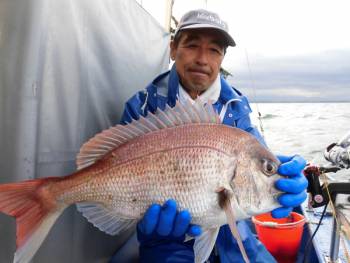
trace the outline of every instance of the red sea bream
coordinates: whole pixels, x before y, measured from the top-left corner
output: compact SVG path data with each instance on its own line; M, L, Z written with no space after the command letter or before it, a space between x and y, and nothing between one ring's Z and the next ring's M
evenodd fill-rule
M204 262L208 257L214 245L220 226L229 223L232 232L239 241L239 235L235 227L235 221L274 209L279 206L276 197L279 193L274 187L274 183L280 176L276 174L279 162L272 153L247 132L221 124L218 114L214 111L212 106L202 106L198 103L184 105L179 103L173 108L168 107L163 111L159 111L155 114L149 114L127 125L118 125L102 132L83 145L77 158L78 171L73 174L61 177L51 177L28 181L0 185L0 211L15 217L17 225L17 247L14 262L29 262L39 248L55 221L68 206L76 203L79 211L94 225L108 234L115 235L128 228L134 226L151 204L156 203L162 204L169 199L176 200L180 209L188 209L192 216L192 223L202 225L203 233L194 241L195 262ZM241 247L244 258L248 262L243 248Z

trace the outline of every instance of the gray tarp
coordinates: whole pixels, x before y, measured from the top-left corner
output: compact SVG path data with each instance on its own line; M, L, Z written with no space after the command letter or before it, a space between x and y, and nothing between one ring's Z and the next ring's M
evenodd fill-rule
M137 90L141 89L159 73L168 68L168 48L169 34L144 10L135 1L121 0L0 0L0 166L1 170L0 183L43 177L69 174L76 170L75 157L82 143L99 131L118 122L125 100ZM66 210L56 223L32 262L105 262L124 240L125 236L111 237L93 227L72 207ZM15 248L15 219L0 213L0 262L11 262Z

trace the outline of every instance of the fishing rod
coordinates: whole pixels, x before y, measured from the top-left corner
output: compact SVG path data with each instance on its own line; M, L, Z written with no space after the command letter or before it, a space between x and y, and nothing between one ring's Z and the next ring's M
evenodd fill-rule
M309 165L305 168L304 173L308 181L308 186L307 191L309 194L309 206L314 208L318 207L325 206L318 224L306 247L304 255L304 262L307 257L312 239L318 230L326 211L327 204L331 204L333 212L333 225L330 248L330 258L331 262L337 262L338 258L340 239L340 225L337 219L337 212L335 204L337 201L337 196L340 194L350 195L350 183L346 182L332 182L328 183L324 174L331 173L335 173L341 170L350 168L350 131L339 142L330 144L326 149L324 153L325 158L331 165L323 166ZM325 178L322 186L320 180L321 175ZM349 196L347 200L349 201Z
M263 125L262 119L262 115L260 111L257 98L255 82L254 79L253 74L250 63L247 49L245 47L245 55L247 63L248 70L251 83L251 87L253 92L252 97L253 97L255 101L255 105L256 109L258 115L257 118L259 122L259 126L261 134L265 141L266 141Z

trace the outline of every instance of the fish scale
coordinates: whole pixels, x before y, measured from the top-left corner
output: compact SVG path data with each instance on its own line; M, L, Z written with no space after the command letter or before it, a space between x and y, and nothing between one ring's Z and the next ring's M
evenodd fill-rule
M139 218L148 206L153 203L161 203L170 198L178 200L179 208L187 208L192 212L194 221L198 223L210 208L208 204L218 207L216 200L216 194L214 190L220 185L220 177L217 176L218 172L223 172L222 164L227 156L213 149L201 148L197 148L189 151L185 148L177 148L168 152L163 152L147 153L145 160L142 158L137 158L131 161L123 163L118 166L114 167L100 175L95 176L95 181L88 182L96 187L93 188L82 185L74 189L69 193L69 197L70 202L74 203L87 196L94 201L107 203L105 204L115 207L115 213L120 213L120 217L130 217ZM104 198L109 194L113 195L113 199ZM74 192L77 192L77 199L73 200ZM195 202L200 195L202 202ZM123 205L113 203L122 200ZM69 200L63 196L59 198L63 200ZM111 190L107 186L109 185L114 186ZM131 216L130 211L136 211ZM104 160L105 162L110 163L110 160ZM115 158L111 153L110 158ZM95 170L90 172L95 174ZM208 194L210 188L212 192ZM152 194L157 191L157 195ZM122 213L127 210L127 214ZM68 194L67 190L64 195Z
M28 261L35 253L59 215L70 205L76 203L79 211L93 224L101 230L109 234L116 235L134 225L143 215L149 206L154 203L162 204L169 199L176 200L179 210L187 209L191 214L193 223L202 226L204 233L194 242L195 262L204 262L208 257L215 242L219 227L228 223L233 234L239 242L244 258L248 261L235 227L235 221L274 209L279 206L275 198L278 192L274 187L274 183L279 177L276 173L279 161L251 135L244 131L221 124L219 116L210 106L177 104L174 108L167 107L165 111L155 115L151 114L125 126L118 125L98 134L83 145L77 158L78 171L69 176L45 178L23 182L0 185L0 211L17 218L17 247L14 262L23 263ZM273 167L273 171L268 171L268 167ZM184 120L183 113L187 116Z

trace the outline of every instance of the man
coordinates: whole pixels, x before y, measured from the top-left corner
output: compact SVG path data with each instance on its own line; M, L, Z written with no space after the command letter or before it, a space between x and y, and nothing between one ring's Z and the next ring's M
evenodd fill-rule
M235 46L235 42L228 32L227 24L216 14L205 10L194 10L185 14L180 21L173 40L170 45L171 51L170 56L175 62L171 70L159 76L144 90L133 96L126 104L122 119L123 123L129 122L133 119L138 119L140 115L146 115L149 111L154 112L158 109L164 109L167 104L173 107L176 101L195 100L199 97L201 101L205 103L213 101L223 123L232 126L237 127L251 133L263 144L266 144L256 128L252 126L249 115L251 111L247 99L237 90L231 87L219 74L221 65L228 46ZM201 235L201 227L191 224L191 214L187 211L177 211L175 200L168 200L164 205L154 204L147 210L143 218L137 225L138 239L140 243L140 262L193 262L193 241L184 242L185 234L195 237ZM294 207L300 205L306 198L307 181L301 173L305 165L305 160L298 155L290 157L283 156L279 157L282 163L278 170L280 174L288 176L290 179L280 179L275 186L286 193L282 195L278 199L282 207L271 211L274 217L286 217ZM227 225L221 227L214 250L210 258L211 262L244 262L238 247ZM274 260L259 241L255 239L245 222L239 222L238 226L245 247L251 262L274 262Z

